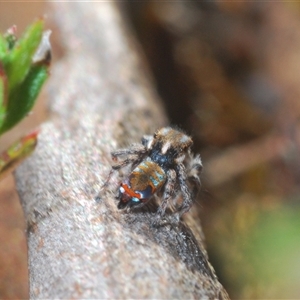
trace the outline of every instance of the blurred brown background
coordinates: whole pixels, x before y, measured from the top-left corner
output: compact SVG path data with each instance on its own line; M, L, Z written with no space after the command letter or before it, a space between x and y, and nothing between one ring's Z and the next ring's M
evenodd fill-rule
M300 298L300 192L299 126L300 116L300 7L298 3L249 1L179 1L163 2L145 1L141 3L132 2L130 9L135 28L149 60L157 81L157 85L172 123L181 126L194 136L194 150L201 153L204 166L202 195L198 203L210 258L220 279L232 298L249 299Z
M171 122L183 128L194 137L194 151L201 153L205 170L202 177L203 191L196 205L205 233L210 258L222 282L232 298L264 299L279 298L300 298L300 217L300 190L299 128L300 104L300 7L297 3L176 1L172 2L145 1L141 2L128 2L124 9L143 47ZM25 234L25 228L12 177L8 177L0 183L0 298L28 298ZM15 23L20 34L34 18L48 12L42 2L28 3L0 3L0 28L2 32ZM18 128L0 139L0 151L12 141L45 118L42 96L32 115Z

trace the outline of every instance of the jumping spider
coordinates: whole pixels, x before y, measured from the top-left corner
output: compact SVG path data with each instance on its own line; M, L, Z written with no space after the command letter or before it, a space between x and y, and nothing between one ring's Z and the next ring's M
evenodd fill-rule
M112 169L104 186L107 185L113 172L131 164L131 172L120 185L118 197L118 208L133 207L137 207L141 206L150 200L158 192L162 192L162 200L157 213L160 218L165 214L165 211L171 200L176 204L180 198L182 200L180 206L176 208L177 212L178 218L190 209L197 194L201 186L199 176L202 169L202 163L199 155L194 157L191 153L192 139L181 131L170 127L165 127L156 131L153 136L144 136L140 144L133 144L127 149L123 149L117 150L111 153L112 157L116 164L112 166ZM119 157L125 158L118 162Z

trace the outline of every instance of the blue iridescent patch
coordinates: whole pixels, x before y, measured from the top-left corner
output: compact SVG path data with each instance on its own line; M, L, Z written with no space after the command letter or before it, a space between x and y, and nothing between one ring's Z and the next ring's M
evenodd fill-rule
M145 190L141 191L135 191L138 192L142 197L140 198L144 199L147 199L151 197L153 195L151 186L147 186L147 188Z

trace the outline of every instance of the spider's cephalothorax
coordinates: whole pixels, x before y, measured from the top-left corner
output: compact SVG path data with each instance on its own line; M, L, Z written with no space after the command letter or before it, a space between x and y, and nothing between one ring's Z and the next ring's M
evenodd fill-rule
M163 192L162 200L158 212L161 216L164 214L170 200L175 200L182 198L181 204L177 209L180 216L190 209L200 187L200 182L199 175L202 169L202 164L199 156L193 157L190 151L193 142L191 138L181 131L168 127L164 127L155 132L154 136L144 136L142 139L142 144L133 144L127 149L122 149L112 152L112 158L116 161L120 156L125 158L112 167L112 171L117 170L127 165L131 164L133 168L131 172L120 185L118 197L119 201L118 207L121 208L135 206L139 206L145 203L159 191ZM111 172L105 184L110 180Z

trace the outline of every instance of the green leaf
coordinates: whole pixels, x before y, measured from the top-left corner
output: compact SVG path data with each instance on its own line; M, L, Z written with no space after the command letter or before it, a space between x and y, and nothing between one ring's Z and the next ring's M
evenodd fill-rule
M0 61L0 129L4 121L5 115L5 111L6 111L5 107L7 103L7 80L6 75Z
M8 45L6 40L3 36L3 35L0 34L0 61L1 61L5 58L8 53Z
M0 129L4 121L5 113L4 102L5 94L4 85L4 81L2 77L0 75Z
M29 71L32 62L32 58L39 44L40 44L44 27L44 22L41 18L29 27L21 39L17 41L14 47L11 51L8 57L8 61L5 67L7 71L7 75L9 83L9 92L13 92L18 84L22 83Z
M3 77L4 73L3 75L1 71L1 65L0 67L0 108L4 107L5 99L5 80L6 82L4 75Z
M35 148L37 143L38 131L35 131L23 137L19 140L13 144L5 151L1 153L0 154L0 179L1 179L6 175L9 173L21 162L29 155L30 155Z
M5 110L2 106L0 109L0 129L4 121L5 117Z
M17 27L18 26L14 25L9 28L8 29L6 32L4 36L6 40L8 49L9 50L13 49L14 46L17 40L16 34L17 28Z
M6 113L5 119L0 130L0 134L8 130L25 117L29 113L33 106L41 88L43 84L48 77L48 70L47 66L43 65L34 65L30 70L27 76L20 86L17 86L14 90L9 96Z

